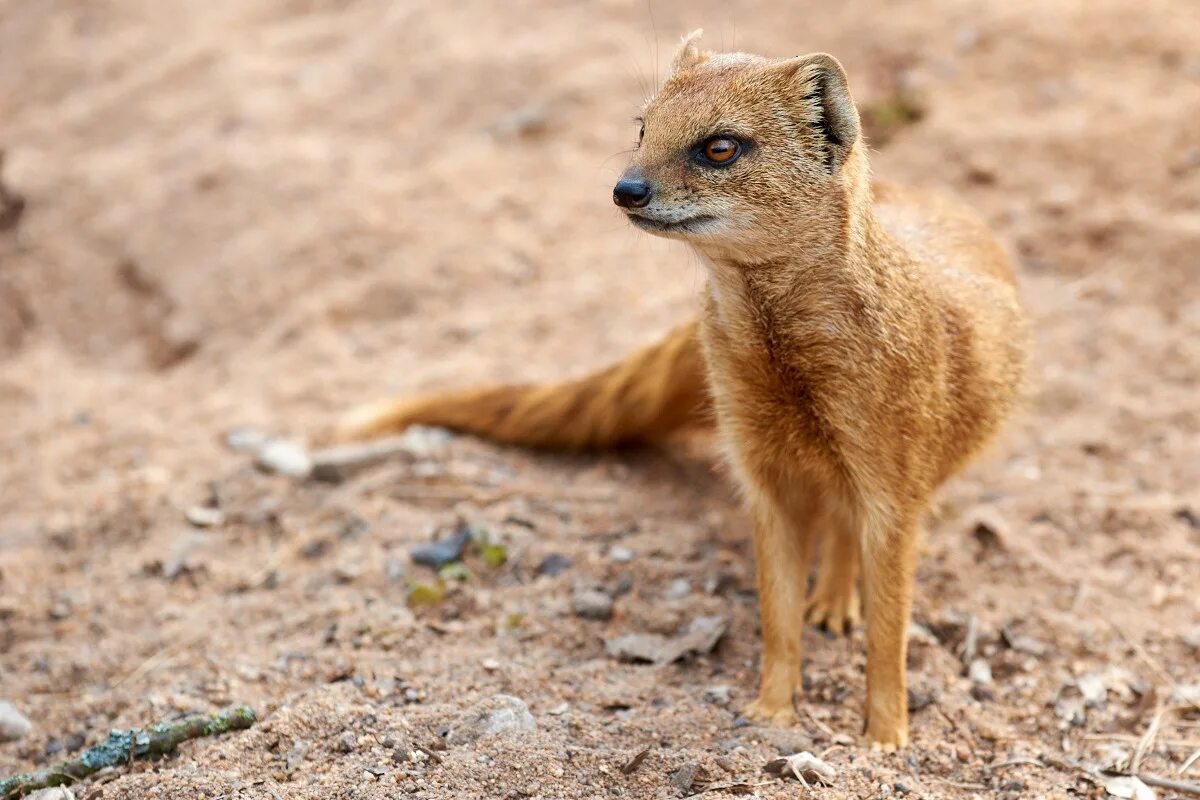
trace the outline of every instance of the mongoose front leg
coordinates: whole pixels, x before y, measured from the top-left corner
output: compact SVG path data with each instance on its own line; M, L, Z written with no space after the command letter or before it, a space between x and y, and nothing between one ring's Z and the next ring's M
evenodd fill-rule
M834 522L823 532L816 581L808 601L806 615L808 623L840 636L861 623L861 605L858 584L860 557L858 535L844 526Z
M908 741L908 725L906 672L907 629L911 611L916 550L916 514L903 516L890 524L868 524L863 532L862 548L868 655L866 671L867 697L865 727L867 737L873 747L889 751L905 746Z
M802 690L801 643L805 599L804 586L810 560L811 544L807 525L798 526L768 503L760 501L753 509L757 580L763 642L762 671L759 696L745 711L746 716L757 721L774 724L789 724L795 720L793 697Z

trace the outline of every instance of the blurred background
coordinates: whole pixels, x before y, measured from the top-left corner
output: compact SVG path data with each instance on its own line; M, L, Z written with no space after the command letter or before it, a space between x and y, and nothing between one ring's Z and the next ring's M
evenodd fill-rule
M703 26L706 47L782 57L827 50L846 65L881 177L945 189L973 205L1012 249L1038 338L1027 403L991 456L952 489L933 524L917 618L931 618L957 603L999 625L1016 618L1061 647L1027 683L963 703L966 729L999 728L1036 749L1062 733L1049 705L1074 672L1109 662L1139 666L1145 681L1195 681L1195 653L1182 637L1200 622L1194 582L1200 568L1200 5L1189 0L848 3L627 1L215 0L199 3L127 0L0 0L0 696L26 696L39 731L23 744L0 745L0 768L39 764L63 735L226 699L279 703L313 679L272 665L313 638L312 627L388 607L417 643L434 634L406 613L389 557L456 516L480 516L539 558L550 541L593 580L613 570L597 532L625 530L653 557L628 569L645 578L647 611L668 578L732 573L752 585L735 501L694 461L548 460L459 441L449 473L501 475L525 488L575 486L613 492L602 514L572 494L529 531L505 528L509 507L480 501L469 489L433 504L379 492L387 473L329 491L261 477L225 448L223 434L238 424L305 439L349 405L399 392L574 374L624 354L695 313L704 274L683 248L630 230L611 204L611 188L638 133L632 118L662 79L679 35ZM468 659L350 644L334 635L330 660L367 648L383 665L402 657L410 680L434 689L458 668L474 692L504 681ZM273 515L196 533L179 514L220 486L227 497L252 497ZM603 655L550 611L521 649L527 657L574 663ZM502 607L539 617L523 580L506 573L467 588L480 620ZM748 693L753 681L753 597L737 596L744 623L718 679ZM1007 551L984 558L972 548L970 513L981 506L1006 521ZM679 675L680 720L643 723L639 736L717 723ZM333 538L329 557L304 548L348 512L374 526L376 539ZM601 709L587 770L632 748ZM340 695L308 736L334 735L362 710ZM829 709L829 724L853 733L861 688L847 671L852 699ZM937 718L915 718L922 759L949 735ZM1152 671L1099 620L1118 620L1158 666ZM935 685L956 679L952 656L927 667ZM527 691L535 711L563 700L558 688ZM196 569L184 582L160 570L177 555ZM585 697L593 673L558 676ZM724 733L688 743L695 758ZM681 540L702 554L672 561ZM813 669L853 668L830 655ZM542 732L551 750L572 737ZM268 592L260 571L279 572ZM215 653L240 651L233 667ZM1160 769L1180 764L1167 748ZM1140 735L1141 715L1121 735ZM517 658L489 640L497 658Z

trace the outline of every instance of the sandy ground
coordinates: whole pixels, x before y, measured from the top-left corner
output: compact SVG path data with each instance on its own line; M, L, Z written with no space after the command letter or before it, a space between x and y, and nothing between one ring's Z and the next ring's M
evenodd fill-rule
M0 693L34 720L34 733L0 747L0 775L54 761L122 727L245 702L262 718L252 731L184 745L176 757L107 774L78 788L79 797L674 798L682 766L699 765L691 790L772 798L810 793L761 772L767 760L802 749L823 755L839 774L822 797L1103 796L1089 771L1135 758L1147 774L1200 782L1200 765L1179 773L1200 742L1200 715L1186 697L1200 681L1200 125L1200 9L1193 2L782 2L431 3L378 0L0 1L0 148L5 154L0 234ZM630 119L664 68L675 36L704 24L710 45L784 55L826 49L844 60L874 136L879 175L952 190L982 211L1014 248L1038 340L1027 404L986 458L943 491L923 550L912 651L913 745L897 756L872 753L861 740L864 640L806 632L808 691L795 729L756 728L738 717L756 682L758 640L751 554L744 519L703 441L652 451L574 458L536 456L459 437L334 486L263 475L223 440L236 424L304 438L350 404L396 392L572 374L619 356L694 313L703 274L682 249L629 230L608 199L636 130ZM467 555L471 576L435 607L409 607L406 588L432 576L407 554L463 520L507 546L503 567ZM618 663L603 642L631 631L670 634L705 614L725 617L730 629L715 651L663 667ZM461 711L502 692L527 703L537 728L434 750ZM608 622L573 615L571 593L593 586L617 596ZM185 521L186 508L218 502L227 521L203 530ZM972 681L960 653L968 637L993 681ZM553 553L571 562L558 576L538 573ZM638 770L621 767L648 748Z

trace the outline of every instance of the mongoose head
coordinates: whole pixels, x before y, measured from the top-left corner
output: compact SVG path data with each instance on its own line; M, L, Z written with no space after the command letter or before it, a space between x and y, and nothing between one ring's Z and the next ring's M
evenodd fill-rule
M688 241L703 251L737 250L742 256L770 258L774 251L815 244L844 230L849 191L867 174L859 121L842 66L831 56L819 54L774 61L744 53L714 54L697 49L699 30L686 37L674 58L668 80L644 109L639 142L629 166L614 189L614 199L634 225L657 235Z

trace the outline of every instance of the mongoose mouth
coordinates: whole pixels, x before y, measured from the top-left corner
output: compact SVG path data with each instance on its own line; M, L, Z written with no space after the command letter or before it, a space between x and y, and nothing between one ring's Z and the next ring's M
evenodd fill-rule
M680 220L660 220L627 210L626 215L630 222L641 229L656 233L675 232L701 232L710 223L717 221L715 216L704 214L700 214Z

